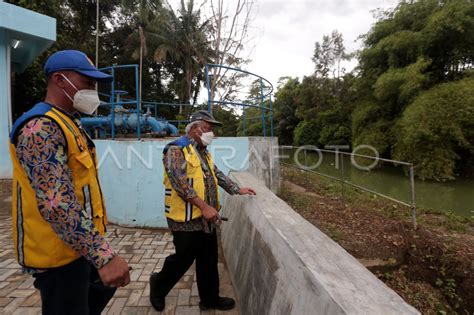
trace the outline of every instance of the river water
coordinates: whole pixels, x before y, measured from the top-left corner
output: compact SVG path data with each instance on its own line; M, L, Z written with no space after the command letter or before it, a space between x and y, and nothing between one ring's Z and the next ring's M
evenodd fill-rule
M383 163L382 167L377 167L369 171L359 169L351 160L350 156L345 155L343 161L337 161L334 154L330 153L321 154L321 158L314 152L307 151L305 159L304 151L300 151L297 158L295 159L295 150L285 150L284 154L289 157L282 159L282 162L312 167L314 171L340 178L350 182L407 203L411 205L411 193L410 180L408 175L408 168L405 166L395 166L389 163ZM458 215L465 217L474 217L474 179L459 179L447 182L425 181L415 179L415 199L417 207L445 211L450 211ZM319 161L319 166L315 167Z

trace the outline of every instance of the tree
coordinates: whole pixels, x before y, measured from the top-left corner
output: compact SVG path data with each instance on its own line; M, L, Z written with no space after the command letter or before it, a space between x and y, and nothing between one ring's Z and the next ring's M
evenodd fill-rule
M355 88L358 92L358 99L352 115L352 145L367 144L374 146L382 156L406 159L417 164L417 174L424 179L452 179L457 174L472 174L472 167L458 156L468 157L472 161L472 153L465 142L461 141L458 133L467 134L467 125L460 120L446 121L446 117L453 117L451 111L456 111L453 104L461 108L468 106L469 100L458 99L455 92L455 86L462 90L464 79L468 76L474 60L474 3L467 0L423 0L419 1L402 2L394 9L382 13L379 20L363 38L365 46L359 55L359 76ZM445 140L440 142L432 127L425 126L432 117L437 117L437 122L446 126ZM442 116L438 115L441 110L435 103L435 95L440 98L439 102L446 106ZM448 104L449 98L446 91L453 91L452 103ZM427 153L419 153L420 146ZM429 112L430 105L436 112Z
M254 0L238 0L231 3L235 5L231 8L221 0L210 0L210 7L212 14L209 19L210 21L210 43L212 51L211 59L214 64L220 64L236 68L249 61L240 55L243 53L244 48L249 48L249 30L253 17ZM242 75L237 72L233 72L229 73L228 69L217 67L212 67L209 72L210 78L210 84L211 100L215 99L217 92L220 100L227 100L233 95L238 82Z
M157 39L157 48L154 53L154 57L155 61L160 62L170 60L179 65L182 71L179 75L179 80L175 80L174 84L178 90L179 102L183 104L189 104L192 96L195 105L203 76L203 72L204 64L209 60L210 52L209 43L207 39L207 35L209 30L209 20L201 22L201 13L200 9L194 10L194 0L190 0L186 3L182 0L178 11L179 15L176 15L173 10L166 10L167 14L163 18L151 34ZM183 109L180 105L180 115Z
M239 125L239 116L235 112L234 108L227 108L220 106L216 106L213 110L213 115L217 121L223 122L223 126L215 129L215 132L217 136L225 137L229 137L236 136L236 131Z
M315 64L315 73L303 78L302 82L298 87L294 101L296 105L295 116L299 121L294 131L294 143L299 145L308 144L321 146L332 145L348 145L351 141L351 125L350 116L353 109L354 97L354 92L353 88L355 79L352 74L345 74L345 70L341 68L341 62L350 58L345 52L342 35L337 31L333 31L331 35L324 35L321 43L316 42L312 60Z
M414 163L417 168L417 173L420 178L425 179L447 180L452 179L461 171L459 162L464 161L468 163L461 165L473 171L472 157L474 154L474 88L474 76L458 81L440 84L420 94L404 112L397 125L399 131L394 148L394 157L400 159Z
M324 35L322 42L316 42L312 59L315 64L315 76L323 78L328 78L330 73L332 72L332 76L339 79L346 69L341 69L341 62L350 58L350 56L345 53L345 48L343 42L343 37L341 33L335 30L329 35Z
M262 94L263 92L263 97L268 94L268 89L271 87L265 86L263 81L257 79L252 82L247 96L243 103L247 105L243 110L239 125L237 132L239 136L264 136L264 126L267 135L271 134L270 127L270 113L267 109L262 109L262 105L265 108L270 108L270 99L268 98L264 99L262 104ZM265 126L262 121L262 115L265 115Z
M274 110L274 120L276 123L276 134L278 137L280 145L281 144L291 145L293 141L293 133L300 120L296 115L296 110L299 104L298 101L298 96L300 84L299 79L297 78L284 77L279 79L279 83L275 95L275 100L273 108Z

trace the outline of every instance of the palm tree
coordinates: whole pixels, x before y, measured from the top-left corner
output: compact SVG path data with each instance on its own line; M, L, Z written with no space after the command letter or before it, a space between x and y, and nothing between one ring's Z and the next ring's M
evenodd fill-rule
M165 18L160 21L155 30L149 33L149 35L155 37L157 41L157 48L154 53L154 58L156 62L173 61L182 71L181 79L178 85L180 86L178 93L180 103L185 104L190 103L192 96L195 105L203 75L203 67L210 57L211 49L208 39L209 21L201 22L201 9L194 10L194 0L189 0L186 5L184 0L181 0L180 8L177 16L173 10L166 10L167 14ZM178 113L182 114L182 105Z

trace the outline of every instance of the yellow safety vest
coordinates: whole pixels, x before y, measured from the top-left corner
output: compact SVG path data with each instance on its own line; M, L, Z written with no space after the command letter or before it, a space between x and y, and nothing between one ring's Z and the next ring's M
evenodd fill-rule
M202 212L198 207L185 200L183 200L173 188L166 172L164 174L165 198L165 213L166 217L177 222L186 222L197 218L202 217ZM205 192L204 173L201 166L201 161L197 153L187 137L183 136L177 140L170 143L169 145L177 145L182 149L186 162L186 171L188 183L191 185L201 199L205 201ZM213 167L213 161L209 152L206 157L214 180L217 188L218 182ZM216 209L220 210L219 199L219 192L216 188L217 196L217 204ZM164 153L165 153L167 149L166 147Z
M96 152L95 147L89 148L86 133L80 130L76 124L66 115L57 109L46 103L38 103L29 111L24 114L15 122L10 135L10 153L13 164L13 190L12 207L13 235L16 257L20 265L31 268L52 268L65 265L77 259L81 256L67 244L59 238L50 225L43 217L38 208L35 191L32 187L27 175L16 155L16 140L17 132L29 121L35 117L48 117L59 125L67 141L67 163L71 173L75 193L79 202L92 220L99 233L104 235L106 227L106 215L104 202L98 177Z

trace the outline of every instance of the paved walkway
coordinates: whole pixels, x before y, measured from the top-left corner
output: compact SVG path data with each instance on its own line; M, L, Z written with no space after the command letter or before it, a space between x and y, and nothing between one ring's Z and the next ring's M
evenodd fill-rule
M114 297L109 303L103 314L160 314L151 307L149 300L149 287L148 280L151 273L161 270L165 258L174 251L171 234L166 230L132 229L110 225L108 235L114 249L119 251L120 255L126 259L132 267L131 276L131 282L127 287L118 289ZM10 209L11 199L9 191L5 187L5 183L0 183L0 314L41 314L41 302L39 293L33 286L33 280L31 276L22 274L19 266L14 257L12 241ZM199 301L195 274L193 266L183 277L166 298L166 307L162 314L223 314L232 315L239 314L237 308L228 312L212 311L201 312L198 305ZM220 284L221 295L236 298L222 254L219 259Z

